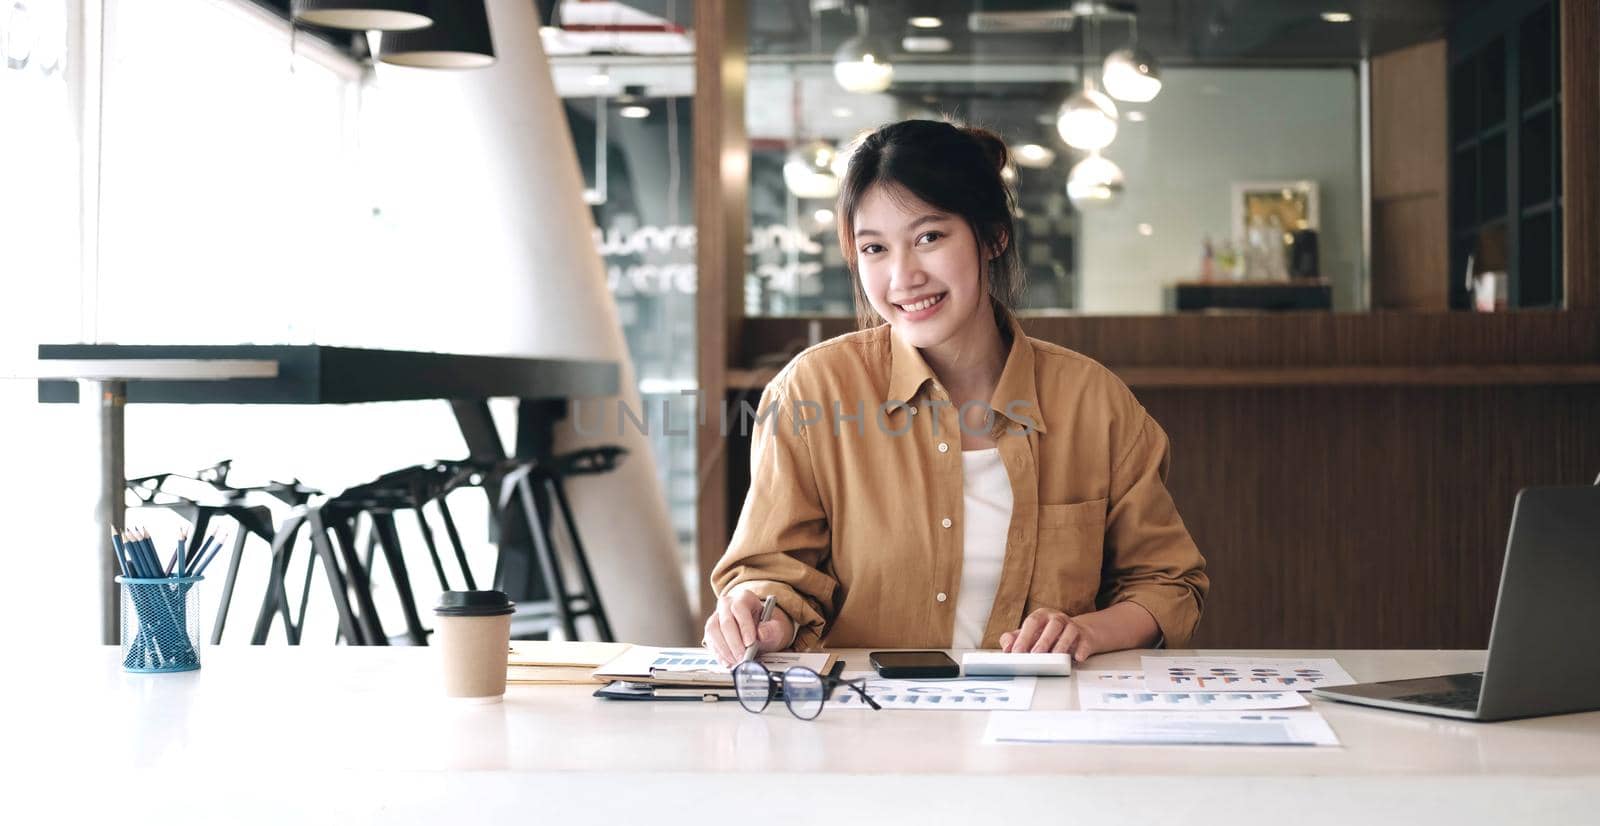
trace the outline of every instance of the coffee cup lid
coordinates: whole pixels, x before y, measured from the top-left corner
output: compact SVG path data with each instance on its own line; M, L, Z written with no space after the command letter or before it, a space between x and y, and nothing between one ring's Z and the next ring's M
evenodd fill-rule
M476 591L446 591L441 594L434 613L443 616L495 616L513 613L514 605L503 592L495 590L480 590Z

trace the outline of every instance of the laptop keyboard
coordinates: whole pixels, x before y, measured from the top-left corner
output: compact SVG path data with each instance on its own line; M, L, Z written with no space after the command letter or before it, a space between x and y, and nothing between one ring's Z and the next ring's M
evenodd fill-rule
M1481 690L1481 676L1473 675L1473 682L1467 686L1449 691L1421 693L1394 697L1395 700L1451 709L1471 711L1477 709ZM1469 679L1466 675L1456 679Z

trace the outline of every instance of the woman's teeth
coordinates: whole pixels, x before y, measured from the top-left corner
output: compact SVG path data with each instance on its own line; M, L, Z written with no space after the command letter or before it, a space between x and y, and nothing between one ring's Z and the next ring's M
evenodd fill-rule
M909 313L913 313L921 311L931 307L940 302L945 297L944 293L939 295L925 299L914 304L900 305L901 309Z

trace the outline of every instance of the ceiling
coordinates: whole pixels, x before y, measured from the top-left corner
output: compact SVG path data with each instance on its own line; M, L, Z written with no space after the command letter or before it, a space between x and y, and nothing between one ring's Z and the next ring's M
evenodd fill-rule
M1345 64L1442 36L1451 21L1494 0L1144 0L1106 3L1137 11L1139 40L1159 61L1176 65ZM1084 26L1068 31L1004 34L974 34L967 25L973 12L1059 11L1071 7L1071 1L1009 0L869 0L868 6L871 31L896 43L908 33L934 34L950 40L952 49L936 59L969 61L1000 57L1009 62L1076 59L1082 54ZM828 55L856 31L854 19L844 10L846 0L771 0L749 3L751 55ZM632 7L692 28L692 0L624 0ZM1123 20L1107 18L1101 25L1101 53L1127 40L1129 29ZM906 23L913 16L937 17L945 24L937 30L915 30ZM1328 23L1319 15L1338 10L1352 15L1350 23ZM541 6L553 5L553 0L541 0Z
M1135 2L1109 1L1105 5L1136 11L1139 43L1162 64L1224 66L1271 65L1342 65L1442 36L1452 21L1495 0L1142 0ZM898 52L906 34L939 36L951 42L945 53L896 54L896 60L965 63L1071 63L1082 59L1088 26L1081 17L1070 29L1013 33L973 33L968 24L973 13L1057 12L1070 8L1072 0L978 0L870 0L866 3L871 33L889 40ZM857 30L855 20L846 10L853 0L764 0L748 4L752 58L827 57ZM693 31L693 0L623 0L619 4ZM1129 40L1130 29L1124 15L1111 15L1099 20L1099 53L1103 54ZM526 0L536 5L543 19L560 18L556 0ZM349 33L310 29L341 48L351 49ZM944 24L936 29L915 29L907 22L914 16L936 17ZM1353 17L1349 23L1328 23L1319 16L1328 11L1344 11ZM287 16L290 0L254 0ZM566 0L563 5L582 6L582 0Z
M1347 63L1442 36L1451 20L1486 0L1173 0L1147 0L1120 5L1136 12L1139 43L1163 63L1206 65ZM980 3L951 0L876 0L869 5L870 31L896 42L908 33L940 34L952 43L947 58L979 59L1001 57L1009 61L1070 60L1081 57L1091 27L1081 17L1070 31L976 34L967 25L973 12L1061 11L1071 4L1033 0L989 0ZM820 38L824 53L854 33L854 21L841 11L825 11L813 17L804 2L753 4L751 47L752 54L792 54L812 51ZM1130 27L1123 15L1099 19L1100 54L1130 39ZM939 29L912 29L907 22L913 16L937 17L944 23ZM1328 23L1320 17L1326 11L1346 11L1353 19L1347 23Z

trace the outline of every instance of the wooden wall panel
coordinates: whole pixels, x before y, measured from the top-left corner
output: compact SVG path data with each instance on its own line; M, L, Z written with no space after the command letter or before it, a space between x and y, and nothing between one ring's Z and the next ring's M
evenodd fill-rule
M1566 307L1600 309L1600 46L1600 4L1594 0L1561 0L1561 75L1563 151L1563 263L1565 271Z
M1173 461L1169 485L1187 524L1207 557L1214 588L1194 645L1198 647L1469 648L1485 646L1513 500L1523 485L1588 484L1600 470L1600 386L1567 388L1184 390L1138 392L1141 400L1172 437Z
M1423 193L1442 193L1447 187L1448 174L1447 111L1447 46L1442 38L1378 56L1371 60L1372 158L1372 193L1377 200Z
M1149 366L1210 368L1324 366L1412 366L1476 364L1575 364L1600 362L1600 311L1522 311L1498 314L1377 312L1344 314L1318 313L1120 317L1102 316L1029 316L1022 321L1029 335L1066 346L1115 367ZM747 366L764 353L777 352L804 336L808 318L746 318L741 338L746 349L735 357L734 365ZM824 338L855 329L852 319L821 319Z
M703 399L717 400L724 394L729 353L739 352L743 310L743 286L748 219L749 150L745 127L745 83L748 28L745 4L736 0L696 0L694 10L696 41L695 73L696 91L693 114L695 218L697 229L697 380ZM706 573L723 551L728 537L719 529L707 530L702 526L726 523L726 450L713 415L697 432L697 476L703 482L697 504L697 563ZM703 616L714 599L703 576L697 600Z
M1385 54L1372 60L1372 212L1371 305L1378 309L1448 310L1448 225L1447 50L1442 39Z

